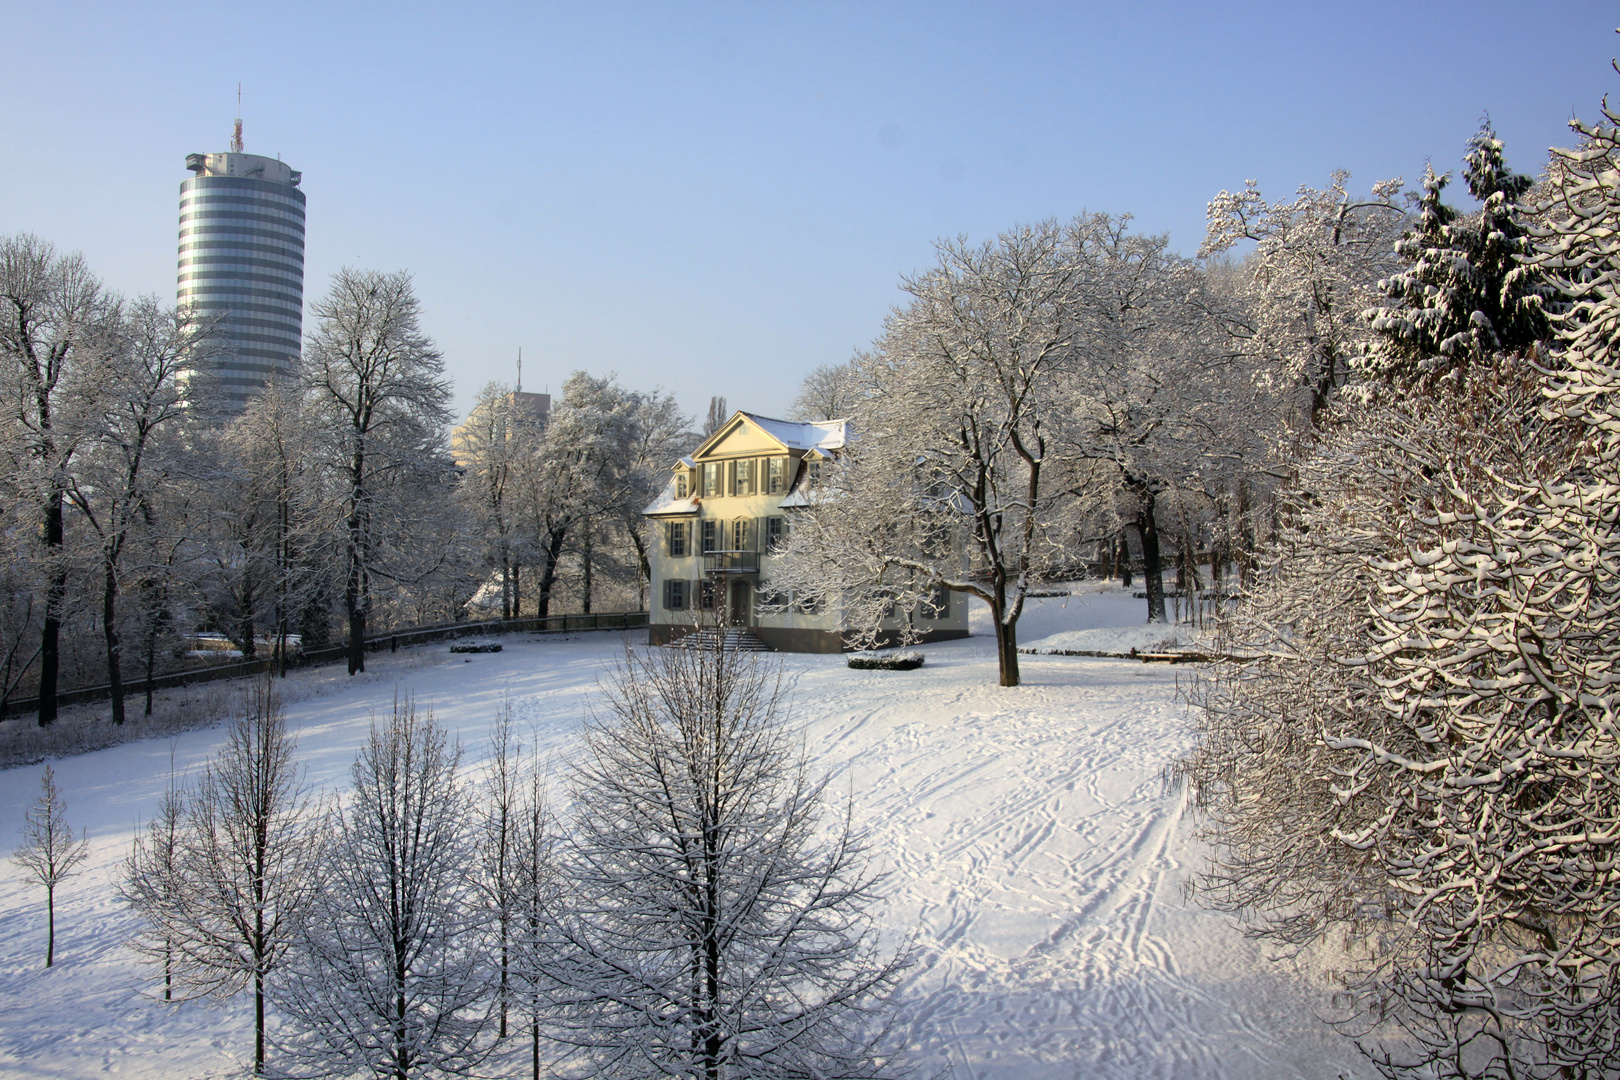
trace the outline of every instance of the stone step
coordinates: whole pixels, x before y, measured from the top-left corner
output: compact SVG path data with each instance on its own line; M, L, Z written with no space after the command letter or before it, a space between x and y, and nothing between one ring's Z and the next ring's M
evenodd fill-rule
M676 639L671 647L688 648L720 648L726 651L739 652L767 652L772 650L748 629L737 627L714 628L705 627Z

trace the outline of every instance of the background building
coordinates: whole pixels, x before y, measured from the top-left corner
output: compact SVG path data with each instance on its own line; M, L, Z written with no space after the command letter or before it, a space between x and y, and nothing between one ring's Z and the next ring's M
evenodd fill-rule
M220 365L224 406L239 413L250 397L273 377L292 374L301 351L302 334L305 195L298 187L302 175L277 159L242 153L239 121L231 152L187 155L186 167L196 174L181 184L178 280L178 302L191 304L203 315L226 313L221 327L229 348Z

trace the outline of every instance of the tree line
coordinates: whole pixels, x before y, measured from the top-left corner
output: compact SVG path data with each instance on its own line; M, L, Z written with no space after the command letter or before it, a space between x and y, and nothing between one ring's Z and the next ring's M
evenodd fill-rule
M52 723L63 682L110 684L112 722L123 723L128 685L144 677L150 714L153 676L185 664L198 632L221 634L246 657L265 656L283 669L295 650L346 642L350 673L364 669L364 635L384 628L464 618L499 581L499 596L483 607L516 616L527 598L542 617L561 597L587 611L604 596L624 606L644 601L647 566L638 510L689 426L668 394L628 391L610 377L573 374L548 418L515 416L510 392L494 384L481 394L459 453L449 447L450 389L441 353L420 327L420 306L407 273L343 270L311 311L314 320L295 376L269 383L238 416L218 409L217 365L228 349L216 323L146 298L130 301L107 292L77 255L64 255L34 236L0 238L0 390L5 406L0 445L6 467L0 483L0 702L35 695L40 725ZM535 567L539 589L522 592L522 567Z

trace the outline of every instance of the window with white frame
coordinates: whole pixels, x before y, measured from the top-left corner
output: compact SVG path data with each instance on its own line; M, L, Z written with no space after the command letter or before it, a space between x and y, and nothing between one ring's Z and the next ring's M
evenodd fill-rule
M754 494L755 463L752 459L741 459L734 462L733 494L739 496L745 496Z
M675 497L678 499L684 499L688 497L689 493L689 482L687 470L682 469L675 474Z
M736 519L731 523L730 550L737 551L751 551L751 519Z
M781 494L784 489L784 467L787 459L780 457L773 457L767 460L766 494Z
M702 497L719 497L722 493L720 489L720 468L717 462L707 462L702 465Z
M784 517L770 517L765 519L765 527L766 549L768 553L777 554L786 544L787 540L786 523Z
M714 580L702 579L698 583L698 607L702 610L715 610L718 604L719 591Z
M718 522L711 520L703 520L701 524L701 549L703 553L719 550Z
M674 558L685 557L688 553L688 525L685 521L667 522L666 529L667 536L666 547L668 556Z

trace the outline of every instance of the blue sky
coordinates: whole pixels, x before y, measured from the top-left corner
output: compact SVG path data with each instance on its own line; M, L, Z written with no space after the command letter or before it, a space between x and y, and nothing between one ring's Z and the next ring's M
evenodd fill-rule
M903 275L928 266L938 237L985 239L1014 224L1090 210L1127 213L1189 255L1198 247L1208 198L1253 176L1273 199L1346 167L1354 184L1457 167L1465 142L1488 111L1516 168L1537 172L1571 116L1595 117L1600 97L1620 84L1608 61L1620 51L1620 8L1602 3L1117 4L98 4L1 1L0 233L31 231L84 256L113 289L173 297L178 193L186 153L225 149L241 81L247 150L280 156L302 171L308 200L307 300L342 266L411 270L463 410L484 381L510 378L521 345L526 389L555 391L571 370L616 371L628 386L668 388L695 415L718 393L733 407L779 414L809 368L842 360L877 335Z

